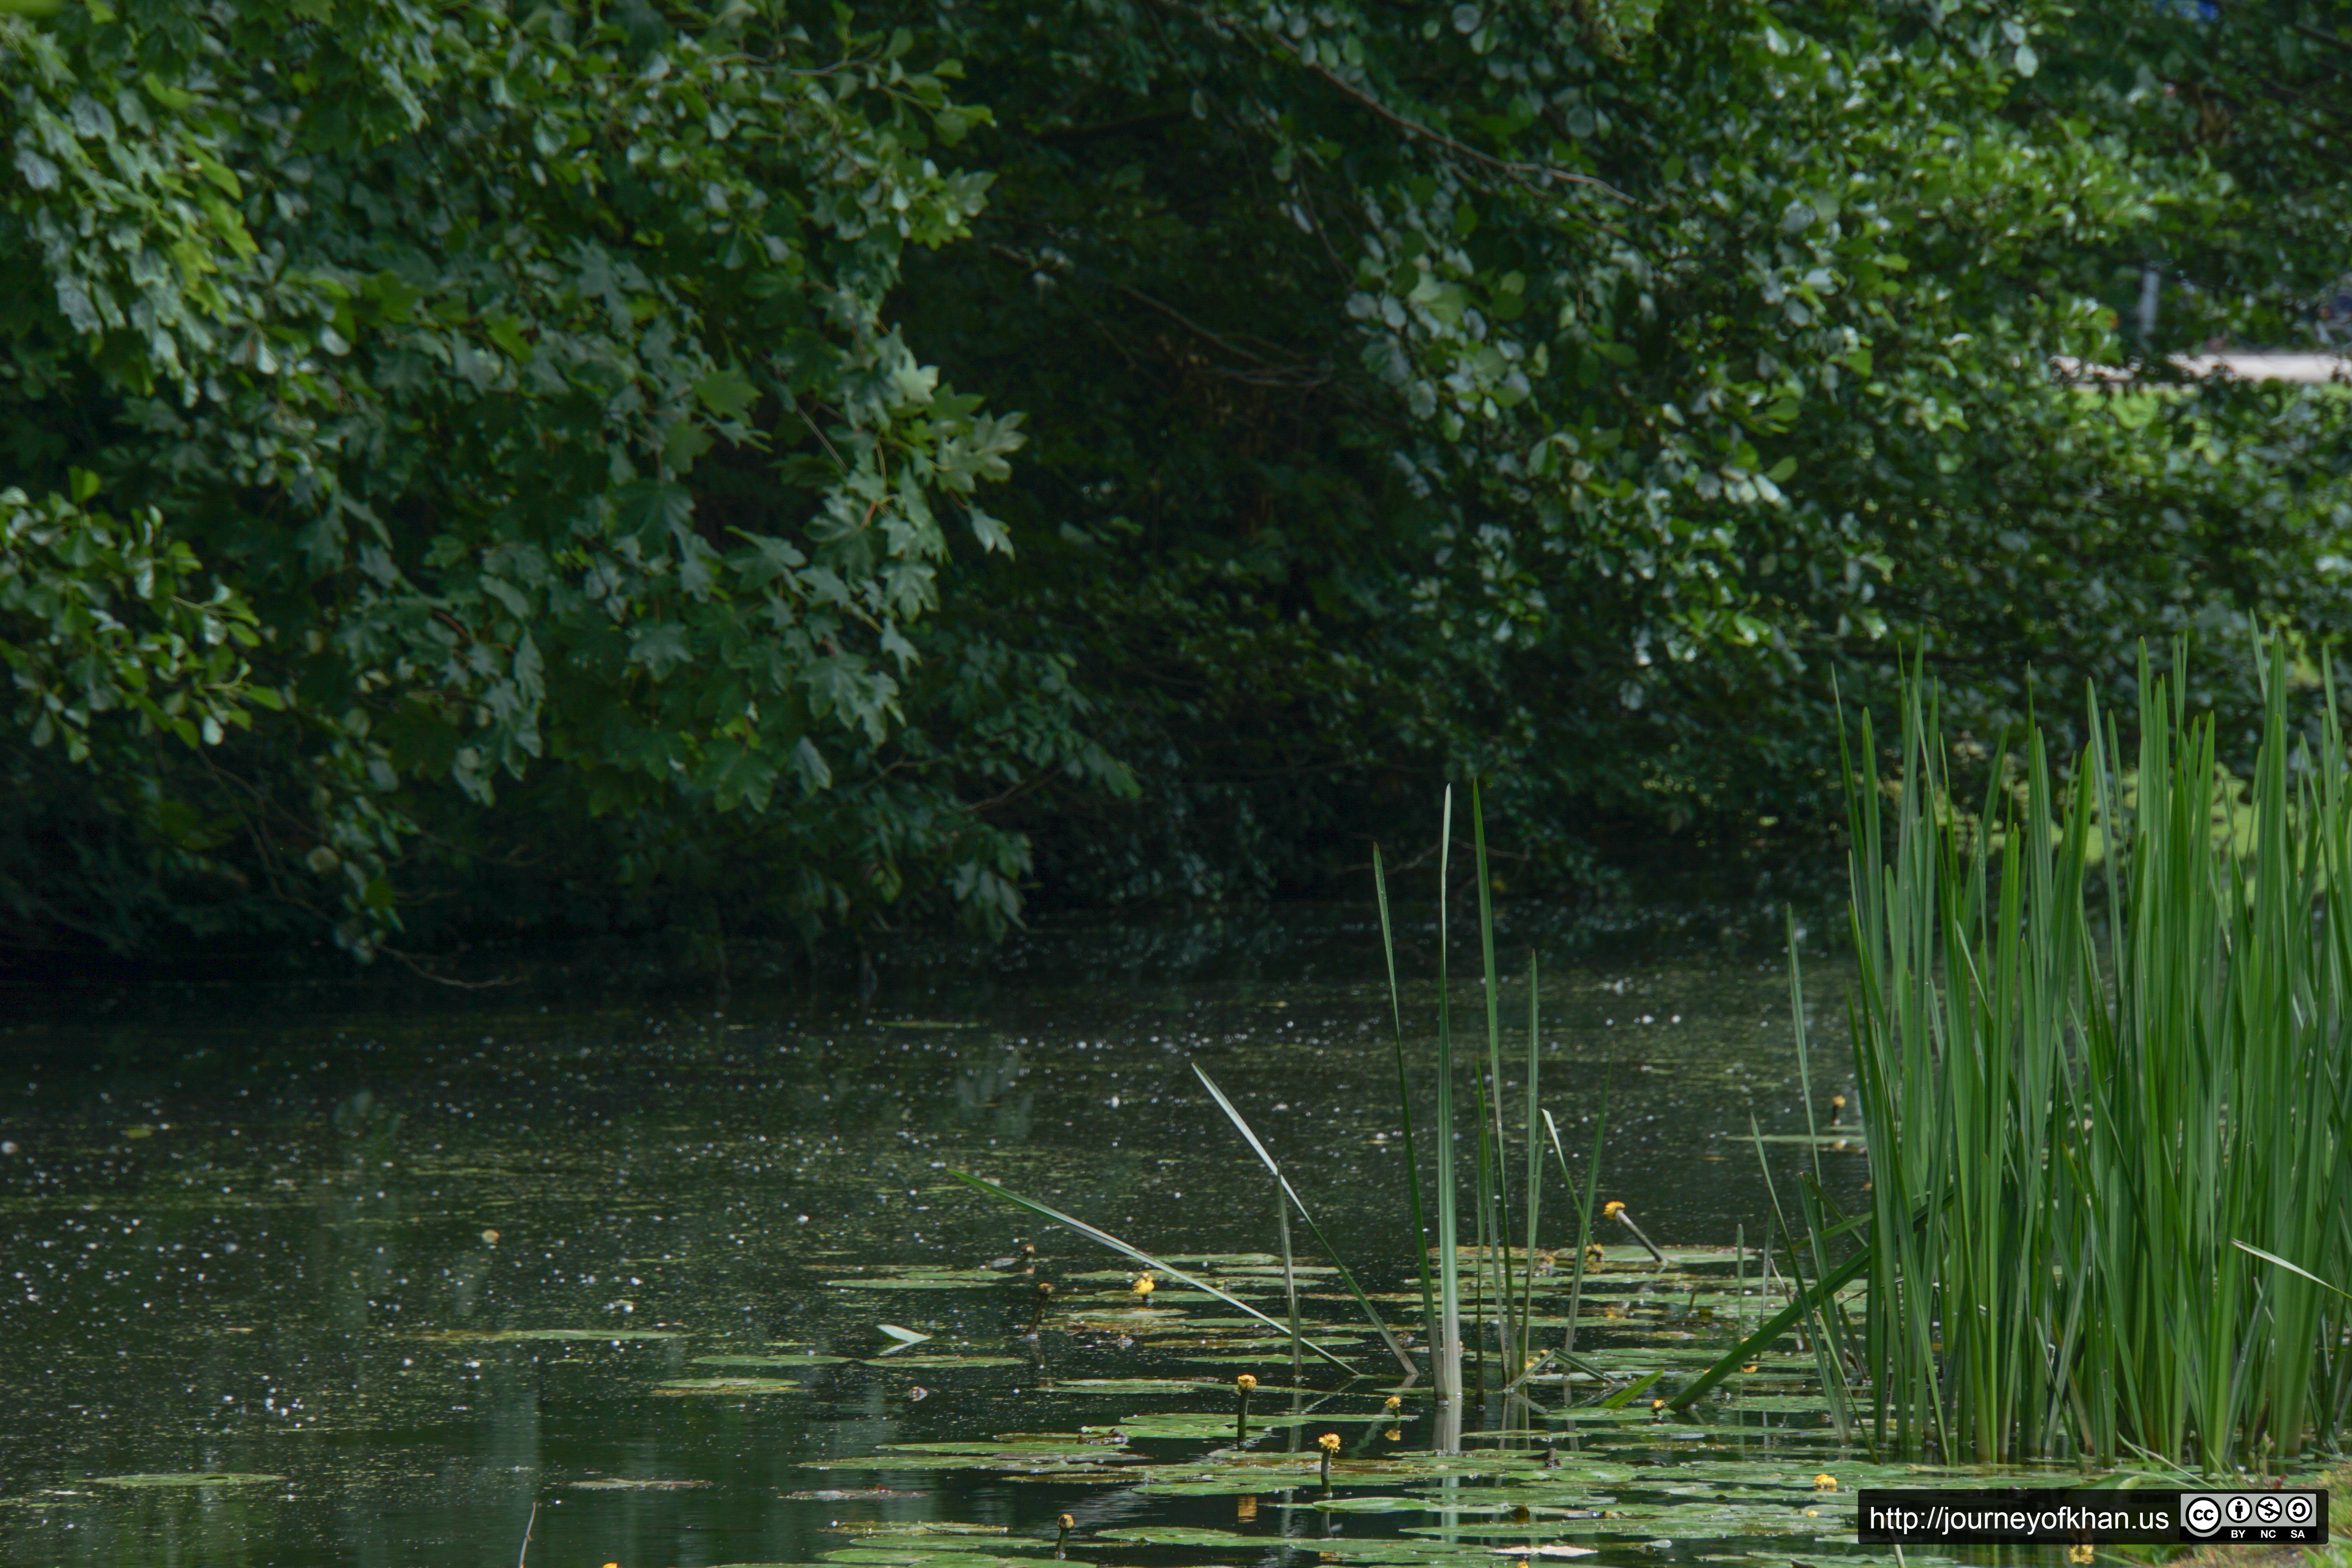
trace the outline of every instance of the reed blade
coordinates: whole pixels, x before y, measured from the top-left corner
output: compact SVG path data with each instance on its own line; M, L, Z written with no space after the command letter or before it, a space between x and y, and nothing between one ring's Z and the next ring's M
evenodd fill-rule
M1284 1324L1202 1279L1093 1226L1037 1201L1011 1192L999 1184L957 1169L947 1173L978 1191L1062 1226L1088 1239L1207 1294L1284 1334L1293 1333ZM1332 1364L1357 1376L1356 1369L1318 1345L1293 1334L1294 1342Z
M1433 1373L1440 1405L1451 1408L1458 1420L1461 1397L1461 1328L1454 1110L1454 1079L1448 978L1447 901L1450 857L1452 789L1449 785L1444 794L1439 873L1439 1011L1436 1123L1438 1180L1436 1185L1441 1338L1433 1351Z
M1528 960L1525 1114L1524 1124L1527 1161L1523 1188L1526 1216L1525 1275L1518 1337L1524 1357L1531 1350L1534 1310L1534 1284L1539 1227L1541 1142L1538 1135L1540 1072L1539 1047L1538 965L1532 952ZM1525 1378L1524 1372L1513 1378L1514 1386Z
M1563 1180L1579 1210L1579 1229L1574 1249L1569 1304L1561 1353L1565 1359L1574 1352L1579 1311L1588 1249L1591 1244L1592 1209L1597 1188L1601 1154L1606 1122L1605 1100L1596 1116L1593 1145L1589 1162L1587 1180L1580 1189L1569 1170L1556 1124L1549 1110L1541 1112L1549 1141Z
M1486 1041L1486 1061L1479 1080L1480 1237L1483 1250L1492 1249L1482 1261L1483 1283L1492 1282L1499 1347L1505 1366L1516 1372L1525 1360L1513 1342L1509 1326L1512 1295L1507 1223L1508 1203L1506 1173L1499 984L1481 786L1472 780L1473 824Z
M2347 1291L2274 1254L2233 1238L2231 1245L2247 1253L2286 1269L2336 1294L2352 1298L2352 1291Z
M1295 1390L1301 1383L1301 1360L1299 1349L1302 1338L1296 1267L1289 1222L1289 1210L1284 1200L1287 1186L1276 1173L1276 1180L1284 1190L1276 1193L1276 1205L1290 1339L1292 1384Z
M1430 1348L1433 1364L1441 1341L1440 1323L1429 1259L1430 1234L1425 1214L1412 1117L1411 1091L1405 1059L1401 1000L1383 863L1377 845L1373 851L1376 895L1391 1009L1400 1115L1412 1222L1413 1254L1423 1303L1424 1342Z
M1192 1067L1202 1084L1271 1175L1290 1205L1295 1208L1325 1257L1330 1261L1367 1319L1407 1374L1417 1375L1419 1367L1380 1315L1374 1304L1345 1264L1271 1153L1228 1096L1196 1062Z
M1867 1268L1873 1253L1866 1246L1829 1275L1821 1278L1790 1302L1667 1402L1668 1410L1681 1412L1782 1336Z

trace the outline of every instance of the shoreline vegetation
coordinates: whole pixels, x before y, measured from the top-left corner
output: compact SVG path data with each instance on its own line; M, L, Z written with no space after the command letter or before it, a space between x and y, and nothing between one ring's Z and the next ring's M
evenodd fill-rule
M1373 843L1422 866L1444 780L1485 782L1491 862L1512 897L1640 896L1649 863L1788 874L1838 837L1836 705L1897 701L1908 657L1937 669L1954 746L2011 747L2034 719L2073 754L2077 689L2123 689L2139 637L2203 638L2196 692L2232 762L2260 700L2255 630L2321 643L2352 620L2352 398L2342 386L2192 373L2261 348L2339 353L2347 313L2341 26L2287 26L2257 7L2116 0L1524 0L1275 13L1225 0L1175 5L535 0L461 9L374 5L325 27L312 0L0 2L0 72L15 138L0 182L0 953L31 963L251 946L477 979L467 954L530 939L668 942L718 974L743 938L853 950L935 926L1001 938L1042 913L1227 907L1359 890ZM2053 363L2126 371L2140 384L2086 391Z
M1812 1090L1793 923L1788 957L1809 1165L1786 1205L1752 1127L1776 1227L1756 1256L1786 1281L1787 1303L1696 1375L1605 1391L1607 1406L1654 1391L1661 1413L1683 1413L1790 1335L1814 1358L1823 1406L1840 1436L1887 1453L1992 1465L2046 1458L2266 1474L2342 1442L2352 1380L2352 782L2330 683L2316 734L2290 730L2284 647L2265 649L2267 707L2252 776L2242 791L2217 763L2214 720L2189 712L2186 646L2162 678L2141 654L2137 751L2126 753L2116 718L2093 697L2084 728L2095 740L2063 786L2038 729L1972 815L1954 805L1934 688L1915 673L1901 714L1900 774L1882 780L1870 718L1848 737L1847 800L1853 821L1853 1070L1871 1175L1864 1212L1842 1213L1823 1175ZM1541 1100L1535 960L1529 957L1519 1196L1527 1245L1515 1247L1504 1102L1502 1006L1480 792L1471 797L1486 1049L1457 1052L1441 925L1434 1054L1437 1154L1424 1190L1384 879L1378 898L1391 998L1426 1367L1411 1354L1336 1256L1273 1154L1207 1074L1198 1077L1276 1184L1286 1273L1293 1267L1286 1215L1298 1214L1411 1383L1426 1374L1437 1399L1436 1450L1459 1452L1465 1413L1534 1435L1531 1379L1576 1368L1576 1311L1591 1232L1606 1107L1580 1184ZM1546 1148L1576 1215L1562 1342L1538 1349L1535 1304ZM1157 1258L1070 1216L961 1172L961 1180L1160 1269ZM1441 890L1452 858L1450 790L1438 862ZM1620 1201L1605 1206L1665 1266ZM1302 1344L1291 1282L1294 1375ZM1466 1124L1456 1079L1471 1071Z

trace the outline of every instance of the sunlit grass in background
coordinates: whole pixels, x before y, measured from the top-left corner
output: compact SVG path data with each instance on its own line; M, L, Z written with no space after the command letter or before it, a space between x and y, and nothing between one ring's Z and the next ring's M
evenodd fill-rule
M2274 650L2260 751L2246 803L2218 768L2212 723L2186 711L2184 667L2159 681L2143 666L2137 757L2095 703L2076 783L2062 790L2038 732L2027 741L2023 803L1987 808L1977 833L1948 811L1945 751L1932 699L1916 685L1903 718L1900 784L1882 785L1867 720L1851 768L1854 1060L1873 1180L1860 1367L1869 1373L1868 1418L1879 1439L1983 1462L2074 1452L2108 1460L2140 1450L2213 1470L2263 1467L2342 1436L2352 1379L2345 1282L2352 1277L2352 1073L2345 1058L2352 995L2352 798L2332 690L2315 744L2290 731L2284 658Z

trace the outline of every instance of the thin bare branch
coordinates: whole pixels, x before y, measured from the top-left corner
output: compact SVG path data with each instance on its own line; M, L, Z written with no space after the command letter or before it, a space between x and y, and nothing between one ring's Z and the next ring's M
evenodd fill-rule
M1517 162L1496 157L1395 111L1371 94L1318 62L1309 62L1289 39L1275 33L1272 40L1306 68L1383 119L1418 139L1423 140L1462 157L1519 180L1543 184L1558 181L1595 188L1631 205L1634 199L1599 177L1549 164Z

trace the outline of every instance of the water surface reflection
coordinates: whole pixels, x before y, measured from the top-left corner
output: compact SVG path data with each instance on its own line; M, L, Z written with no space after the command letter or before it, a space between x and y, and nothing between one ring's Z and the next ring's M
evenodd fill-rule
M945 1521L1049 1533L1053 1515L1234 1523L1232 1497L1154 1503L1121 1487L932 1471L912 1485L812 1468L895 1444L1076 1428L1168 1404L1066 1385L1166 1369L1150 1335L1036 1326L1035 1277L866 1289L839 1284L845 1264L973 1268L1033 1241L1041 1277L1071 1280L1118 1262L970 1193L946 1173L968 1167L1164 1250L1248 1252L1275 1245L1271 1194L1188 1070L1208 1068L1276 1149L1339 1247L1379 1285L1402 1285L1407 1262L1393 1059L1375 938L1358 911L1272 941L1262 927L1094 943L1059 966L1042 940L986 968L898 961L866 1001L789 982L619 1006L592 987L419 999L369 983L341 994L167 987L22 1011L0 1041L0 1560L14 1564L392 1565L513 1563L534 1504L533 1563L806 1563L844 1546L844 1522ZM1576 1142L1607 1101L1603 1186L1670 1246L1759 1236L1768 1204L1744 1132L1801 1130L1783 973L1775 961L1748 954L1649 962L1546 960L1542 1097ZM805 1364L762 1370L793 1387L718 1398L661 1388L722 1373L704 1358L798 1356ZM1814 965L1816 1095L1838 1087L1844 1060L1835 972ZM886 1320L1002 1364L929 1372L879 1354ZM1407 992L1417 1116L1428 1117L1431 993ZM1457 1019L1484 1015L1473 984L1454 997ZM1506 1076L1515 1095L1522 1047L1508 1026ZM1507 982L1501 1016L1525 1018L1523 990Z

